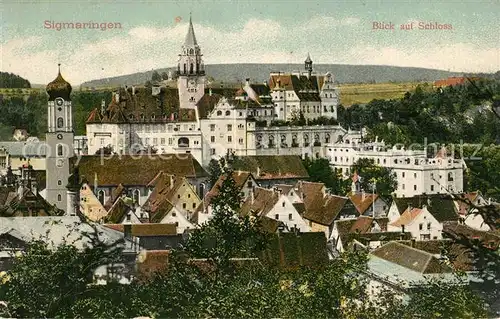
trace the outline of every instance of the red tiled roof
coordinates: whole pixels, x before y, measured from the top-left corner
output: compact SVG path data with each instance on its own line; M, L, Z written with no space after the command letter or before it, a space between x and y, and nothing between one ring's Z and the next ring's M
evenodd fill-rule
M244 216L250 214L254 214L258 216L264 216L275 206L279 199L280 195L279 193L271 189L264 188L260 187L255 187L253 194L253 198L249 195L241 207L240 214Z
M393 226L395 226L399 227L403 225L409 225L423 210L419 208L411 208L409 207L397 220L390 224Z
M378 194L366 193L355 193L357 194L350 195L349 198L354 205L359 214L363 215L365 211L372 206L372 204L379 198Z
M198 207L197 206L196 212L201 212L205 206L206 209L210 205L211 199L219 194L219 190L222 184L226 177L227 176L222 175L218 179L214 185L206 195ZM235 182L235 186L240 190L244 187L246 182L251 177L253 178L252 174L248 172L239 170L234 172L233 170L232 177Z

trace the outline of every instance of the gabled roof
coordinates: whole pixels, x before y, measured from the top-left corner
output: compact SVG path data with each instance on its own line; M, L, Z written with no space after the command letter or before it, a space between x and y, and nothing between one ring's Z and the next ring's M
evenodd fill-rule
M371 254L385 260L423 274L449 273L453 270L448 266L440 262L433 254L407 246L397 242L390 242L371 252Z
M240 214L244 216L250 214L258 216L265 216L276 204L280 198L280 194L274 190L260 187L255 187L253 192L253 196L248 196L241 207Z
M107 157L103 160L101 156L97 155L74 157L70 159L73 164L78 163L80 175L88 180L89 185L93 186L95 174L97 174L98 186L113 186L121 184L125 186L136 185L146 186L160 171L178 176L184 176L188 178L195 178L204 177L208 175L206 171L201 166L191 154L159 154L155 155L115 155Z
M104 219L107 223L120 223L128 213L133 212L133 208L127 203L125 202L123 198L118 198L114 203L108 212L108 213Z
M210 204L212 199L219 194L220 187L221 187L223 182L226 178L226 175L221 175L216 182L209 192L205 194L205 196L199 206L197 207L196 212L199 212L203 210L203 207L207 208ZM239 170L232 172L232 177L235 182L236 188L240 190L244 187L249 178L253 178L252 174L248 172Z
M475 229L463 224L456 222L445 222L443 225L443 233L449 236L449 235L461 237L465 237L469 239L476 239L483 243L487 247L497 251L500 246L500 235L490 231L482 231Z
M335 219L334 224L337 230L339 237L339 238L342 242L343 246L344 245L348 242L348 237L350 233L352 226L356 223L357 219L352 218L336 220ZM337 240L337 238L334 239Z
M314 194L308 193L304 198L304 207L305 211L303 216L304 218L319 224L328 226L331 225L340 212L344 206L348 199L346 197L342 197L328 194L324 195L322 191L319 191Z
M43 217L20 217L2 218L0 225L0 233L14 229L26 238L37 240L43 239L48 243L50 247L55 247L61 244L70 243L79 249L92 244L88 236L81 236L85 233L94 234L99 237L100 241L106 244L116 243L123 240L123 235L116 231L105 227L101 224L90 222L83 222L79 217L73 216L45 216ZM126 247L130 247L128 242Z
M300 156L290 155L269 156L267 155L257 155L253 156L235 156L230 164L234 170L250 171L256 180L290 179L304 179L309 177L308 173L303 164Z
M151 222L160 222L173 207L174 196L177 194L180 187L189 182L183 177L176 177L162 172L155 177L150 185L154 182L154 189L143 206L144 210L149 212Z
M357 211L360 215L363 215L372 205L379 197L379 195L378 194L366 193L362 193L358 192L349 196L349 198L354 205Z
M402 215L396 220L392 223L390 224L393 226L400 227L403 225L407 226L408 225L412 223L423 211L423 209L418 208L414 208L408 207Z
M348 231L351 233L360 233L362 234L367 233L371 231L372 227L377 220L371 217L367 216L359 216L356 220L356 222L352 225L350 230Z
M433 195L420 195L412 197L394 198L393 200L397 207L400 214L402 214L409 206L419 208L421 208L425 205L428 211L440 222L449 221L453 221L458 220L458 213L452 196L447 194L437 194Z
M398 241L399 243L424 251L434 255L440 255L445 258L450 256L450 261L456 270L469 271L474 270L474 258L470 253L470 249L450 239L434 240L426 240L422 241L408 240L412 237Z
M23 187L21 195L19 197L19 190L17 190L13 187L0 187L0 217L15 217L14 215L29 213L36 214L44 214L48 216L60 216L64 214L64 211L58 209L47 202L39 193L35 194L28 188Z

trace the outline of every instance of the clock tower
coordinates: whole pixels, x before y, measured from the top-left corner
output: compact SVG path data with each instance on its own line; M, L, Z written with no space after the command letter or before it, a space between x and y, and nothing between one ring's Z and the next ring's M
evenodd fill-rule
M179 56L177 72L178 78L179 104L180 102L180 108L196 109L196 103L203 97L205 88L205 70L203 61L201 51L196 39L191 18L190 16L188 33L187 33L184 44L182 47L182 52Z
M57 77L47 85L46 90L49 96L48 103L48 131L46 134L46 142L47 146L46 157L46 199L50 204L54 204L60 209L67 211L67 190L66 185L70 176L70 169L69 158L74 157L73 143L74 139L74 135L72 123L72 106L70 96L72 89L71 85L65 81L61 74L59 65L59 71Z

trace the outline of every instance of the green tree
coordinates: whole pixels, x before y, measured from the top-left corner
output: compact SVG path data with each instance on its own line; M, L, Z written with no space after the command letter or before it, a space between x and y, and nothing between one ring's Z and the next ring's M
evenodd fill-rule
M395 173L392 169L387 168L376 165L373 159L364 158L360 158L353 164L353 169L361 178L361 188L366 192L371 192L374 185L376 189L376 193L386 199L389 199L397 188L397 177Z
M315 182L319 182L324 183L326 187L330 193L339 195L344 196L348 194L351 190L351 180L343 177L341 172L333 169L329 163L328 159L321 158L317 159L311 159L307 158L302 161L310 177L310 181Z
M227 162L225 157L223 157L219 159L211 159L208 166L207 171L209 174L209 178L210 188L214 186L217 181L222 174Z
M214 266L218 273L226 272L232 268L230 259L234 257L255 257L256 253L265 249L267 240L265 235L258 226L258 221L250 216L239 216L239 210L243 199L239 189L236 187L231 168L225 168L223 172L224 179L219 187L217 195L211 199L211 205L213 217L199 228L192 233L186 245L186 251L192 256L203 258L207 258Z

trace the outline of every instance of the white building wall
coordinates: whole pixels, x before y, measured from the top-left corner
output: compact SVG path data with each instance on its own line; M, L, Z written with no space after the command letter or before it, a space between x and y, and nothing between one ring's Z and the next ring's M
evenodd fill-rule
M273 208L268 212L266 216L280 221L282 222L290 229L294 227L298 228L302 232L310 232L310 228L304 219L302 218L286 195L281 195L278 201Z
M438 240L442 239L442 235L443 225L436 220L430 213L426 208L422 208L422 212L410 223L408 225L404 225L404 232L410 232L413 238L417 240L424 240L427 235L429 240L438 239ZM394 226L388 224L388 231L402 231L402 227Z

